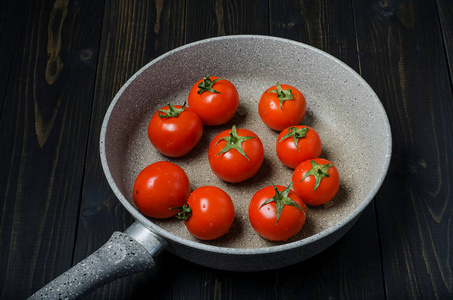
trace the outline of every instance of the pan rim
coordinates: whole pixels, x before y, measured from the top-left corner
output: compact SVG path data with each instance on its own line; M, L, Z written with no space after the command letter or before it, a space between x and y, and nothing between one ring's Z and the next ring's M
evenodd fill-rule
M327 237L332 233L347 225L351 222L356 220L377 194L385 178L389 168L392 150L392 139L391 130L387 114L382 103L372 88L358 73L345 63L333 56L312 46L299 42L279 37L260 35L248 35L230 35L205 39L186 44L169 51L147 63L125 82L117 93L106 111L101 128L100 139L100 155L102 167L107 180L112 190L118 199L131 215L138 221L154 233L170 241L193 248L205 251L222 254L243 255L258 255L284 251L294 249ZM107 128L111 114L118 100L128 86L142 73L156 63L170 56L187 48L214 42L221 40L235 40L237 39L259 39L276 41L302 47L319 55L325 57L352 74L368 91L376 105L383 119L383 128L386 134L386 142L388 146L378 179L368 195L348 216L332 226L320 232L306 238L296 241L279 245L256 248L235 248L215 246L193 241L187 239L173 234L155 224L142 214L126 199L117 186L110 172L106 156L105 141Z

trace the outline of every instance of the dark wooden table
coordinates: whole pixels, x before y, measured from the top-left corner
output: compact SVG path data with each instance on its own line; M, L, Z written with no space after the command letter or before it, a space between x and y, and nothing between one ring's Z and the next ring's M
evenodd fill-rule
M350 0L292 1L288 0L206 1L182 0L163 1L33 0L3 0L0 6L0 299L24 299L102 245L114 231L122 231L134 221L114 196L104 178L100 163L98 145L100 128L104 113L115 94L130 76L149 61L178 46L209 37L237 34L261 34L288 38L312 45L339 58L363 76L378 94L389 116L393 135L393 157L388 175L380 191L351 231L326 251L297 265L260 273L238 273L215 270L195 265L164 251L155 270L137 274L108 284L90 295L90 299L242 299L324 299L329 298L368 299L453 299L453 125L452 64L453 56L453 2L448 0Z

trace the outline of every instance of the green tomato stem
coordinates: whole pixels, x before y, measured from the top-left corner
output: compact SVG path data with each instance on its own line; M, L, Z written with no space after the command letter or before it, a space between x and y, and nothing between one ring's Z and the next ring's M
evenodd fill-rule
M161 108L158 112L158 116L161 118L165 118L178 117L180 113L182 113L185 109L186 102L183 103L182 107L178 109L173 106L172 104L167 102L167 106L170 108L166 110L162 109Z
M243 151L242 143L247 140L254 138L256 137L251 136L239 136L237 133L236 125L233 125L228 137L223 137L218 140L215 144L214 146L216 146L223 139L226 143L225 147L218 153L215 155L219 155L227 152L232 149L235 149L246 158L249 160L244 150Z
M273 186L275 193L275 195L271 198L265 201L259 208L260 208L269 203L274 202L276 203L276 211L277 209L276 218L276 224L278 224L279 219L283 209L285 205L290 205L295 207L301 211L305 214L305 211L293 200L288 196L291 189L293 185L293 181L284 191L280 192L274 184L271 185Z
M224 79L225 78L218 78L212 81L209 75L208 75L204 77L202 82L200 82L198 86L199 90L197 92L198 94L202 94L204 92L220 93L221 94L220 92L214 89L213 90L213 85L217 82Z
M175 217L180 220L188 220L190 217L192 212L190 206L187 204L185 204L181 207L173 207L169 209L177 209L182 211L178 212L176 216Z
M282 106L284 101L291 100L294 98L291 89L283 90L283 89L279 83L278 81L276 84L276 89L274 90L267 91L266 93L272 92L276 93L279 100L279 105L281 110L283 111L283 107Z
M304 127L299 129L295 127L289 127L288 129L288 133L282 137L279 141L279 143L283 141L284 139L293 137L295 146L296 147L299 151L298 144L299 139L304 138L306 137L306 133L310 130L306 127Z
M314 193L320 184L322 179L328 177L329 177L329 175L328 171L333 165L332 163L326 164L318 164L316 161L312 160L310 162L312 166L312 168L304 175L300 181L301 182L302 181L309 176L314 176L315 178L315 185L313 190L313 194Z

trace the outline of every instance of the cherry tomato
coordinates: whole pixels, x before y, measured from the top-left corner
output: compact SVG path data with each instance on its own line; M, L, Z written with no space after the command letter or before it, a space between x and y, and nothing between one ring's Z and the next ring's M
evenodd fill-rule
M201 138L203 131L203 126L201 120L196 113L184 105L173 105L169 103L153 114L148 126L148 136L151 142L156 149L163 154L170 157L180 157L188 153L194 148Z
M286 187L280 185L274 186L268 186L256 192L253 196L249 205L248 213L250 222L255 231L261 236L272 241L285 241L299 232L305 223L307 211L307 207L301 199L295 192L291 190L292 184Z
M292 178L294 185L294 190L302 199L307 205L320 205L329 202L338 192L340 184L340 179L338 171L332 162L322 158L315 158L303 162L297 166L293 173Z
M178 212L170 208L183 206L186 202L190 193L190 185L188 177L184 170L176 164L165 161L159 161L148 166L143 169L136 178L133 188L133 199L135 204L142 213L150 217L157 218L167 218L175 215Z
M239 95L235 86L229 81L223 78L206 76L194 84L189 92L188 101L189 107L197 113L201 119L204 125L220 125L226 123L233 117L237 110L239 103Z
M258 108L259 115L265 124L272 129L280 131L290 126L294 126L299 124L305 116L306 108L306 101L304 96L298 89L286 84L281 85L277 82L276 86L272 86L263 93L259 101Z
M196 189L191 193L187 202L181 209L177 216L180 219L185 220L185 224L190 234L201 240L212 240L220 237L228 232L234 220L235 214L233 202L228 194L220 188L212 186L204 186Z
M225 181L233 183L238 183L250 178L256 174L261 166L264 158L264 151L262 143L258 136L250 130L238 128L237 130L234 124L232 129L226 130L220 133L211 141L208 152L209 163L215 175Z
M322 142L317 132L309 126L298 125L287 128L280 133L277 139L276 146L277 155L281 162L290 168L294 169L303 161L313 158L317 158L321 155L322 147Z

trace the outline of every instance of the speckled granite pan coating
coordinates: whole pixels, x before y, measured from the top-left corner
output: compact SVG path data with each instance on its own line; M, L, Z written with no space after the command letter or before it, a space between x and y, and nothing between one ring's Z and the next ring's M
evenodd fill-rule
M342 62L312 47L299 43L278 38L259 36L229 36L196 42L174 50L151 62L130 79L118 93L107 113L101 134L101 159L108 180L118 198L136 219L169 242L169 250L189 260L215 268L235 270L256 270L279 267L299 261L318 253L340 238L353 224L362 211L370 202L381 185L387 171L391 153L391 134L386 114L377 96L362 78ZM302 123L310 126L317 130L323 142L323 157L333 161L340 172L341 186L338 195L329 205L322 207L310 207L306 224L298 235L285 243L273 243L260 238L253 230L248 221L247 208L253 193L271 182L285 186L290 183L292 171L279 162L275 150L275 144L278 133L266 127L257 114L257 104L262 92L278 81L295 86L305 95L309 110ZM203 185L212 185L220 187L230 194L235 204L236 216L232 229L226 236L211 242L202 242L190 236L182 223L174 219L164 220L151 220L138 212L132 201L132 188L136 175L147 165L158 160L167 160L177 163L187 172L193 189ZM158 153L149 142L146 132L150 116L165 102L180 104L187 100L188 91L194 83L205 75L225 77L236 85L240 96L240 106L236 115L229 123L216 127L205 127L201 141L193 151L183 158L170 159ZM207 148L211 139L222 130L229 128L234 124L254 131L262 140L265 150L265 158L262 168L254 178L239 184L229 184L217 178L210 169L207 159ZM278 259L271 265L262 265L265 258L276 253L283 254L284 260Z
M119 278L139 272L150 268L154 266L154 261L152 256L147 252L145 248L125 233L118 232L114 232L109 241L103 246L87 258L72 268L69 272L65 272L43 288L31 296L28 300L76 299L80 298L88 294L95 289L100 287L107 283Z

